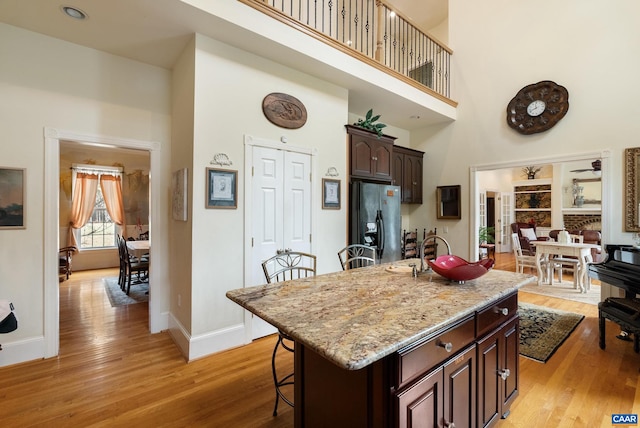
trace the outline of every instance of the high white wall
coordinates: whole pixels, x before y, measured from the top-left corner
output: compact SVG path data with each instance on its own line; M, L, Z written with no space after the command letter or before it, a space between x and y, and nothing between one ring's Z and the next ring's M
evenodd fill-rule
M187 168L188 172L187 187L187 221L169 219L169 250L170 254L169 269L171 287L169 294L171 312L170 325L171 334L184 353L188 354L191 326L191 305L192 253L193 198L194 179L193 156L195 68L195 38L185 47L172 72L172 123L171 174L183 168Z
M44 126L84 134L160 142L166 149L168 159L170 121L169 108L169 71L132 61L0 23L0 128L2 135L0 142L0 166L26 168L26 230L0 230L0 297L14 302L19 318L19 328L13 332L2 336L3 350L0 354L0 366L23 360L20 354L22 347L28 347L32 355L44 355L43 341L44 329L44 230ZM157 202L159 210L167 211L166 200ZM162 177L157 177L154 185L167 186Z
M623 232L623 157L625 148L638 146L637 137L640 131L640 122L634 119L639 89L636 75L640 60L635 53L640 45L640 29L636 22L640 12L640 3L633 0L622 0L615 3L541 0L533 4L522 2L449 0L449 42L453 52L453 97L459 101L457 122L447 125L438 125L412 134L412 146L425 152L425 203L414 215L430 217L441 231L445 225L449 228L448 238L458 254L467 254L469 249L470 217L469 166L521 160L524 166L532 159L599 151L610 148L612 209L610 242L631 243L631 234ZM518 134L506 125L506 105L523 86L543 80L551 80L568 88L570 108L566 116L549 131L528 136ZM432 208L435 185L461 184L463 217L460 221L436 221Z
M190 204L190 219L192 223L191 274L190 320L181 323L191 326L186 333L190 342L187 358L194 358L245 342L245 333L242 329L243 309L225 297L226 291L244 286L250 279L244 277L244 252L251 230L245 230L244 218L247 213L244 205L245 189L245 135L280 143L281 137L286 137L288 145L314 150L312 192L312 251L318 256L318 271L322 273L340 270L336 252L346 244L346 190L348 186L346 161L347 151L345 126L348 122L348 99L346 90L201 35L195 37L193 156L192 200ZM205 209L205 171L216 153L225 153L234 164L229 168L238 171L238 209ZM271 92L287 93L297 98L305 105L308 115L307 123L300 129L283 129L269 122L262 111L262 99ZM337 167L342 185L342 208L338 210L321 210L321 180L329 167ZM183 309L186 296L181 296Z

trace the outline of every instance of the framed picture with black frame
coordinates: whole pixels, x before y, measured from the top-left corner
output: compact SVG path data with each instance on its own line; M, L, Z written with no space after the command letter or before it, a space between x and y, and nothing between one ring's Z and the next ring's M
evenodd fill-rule
M340 180L332 179L324 179L323 177L322 182L323 190L322 209L334 209L339 210L341 207Z
M237 209L237 171L233 170L227 170L208 168L206 170L206 193L205 208L224 209Z
M453 185L451 186L437 186L437 219L461 219L461 185Z
M16 168L0 167L0 229L26 229L26 219L24 207L25 205L25 179L26 169L22 168Z

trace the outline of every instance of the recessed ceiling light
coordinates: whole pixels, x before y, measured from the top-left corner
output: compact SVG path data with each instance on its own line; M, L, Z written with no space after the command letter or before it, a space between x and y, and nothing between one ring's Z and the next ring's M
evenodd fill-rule
M61 9L64 14L74 19L81 20L87 19L88 15L86 13L79 9L74 7L68 6L62 6Z

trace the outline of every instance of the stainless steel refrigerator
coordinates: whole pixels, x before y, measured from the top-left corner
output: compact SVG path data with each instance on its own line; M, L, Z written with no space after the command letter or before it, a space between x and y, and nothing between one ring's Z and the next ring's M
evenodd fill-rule
M377 258L381 264L401 259L401 242L400 187L388 185L355 181L351 184L350 195L350 244L361 244L376 247Z

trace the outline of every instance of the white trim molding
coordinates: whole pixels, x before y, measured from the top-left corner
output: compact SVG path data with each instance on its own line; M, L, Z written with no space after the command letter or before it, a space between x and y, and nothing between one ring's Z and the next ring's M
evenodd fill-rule
M126 148L150 151L150 175L160 177L161 161L160 156L161 144L157 142L128 139L102 135L85 134L46 127L42 130L45 144L44 175L44 323L44 343L43 354L38 357L49 358L59 354L59 288L57 255L59 246L59 174L60 140L109 148ZM158 270L150 270L150 280L154 285L154 292L149 299L149 326L151 334L159 332L168 328L168 313L164 312L158 303L169 299L161 297L164 292L168 297L169 285ZM153 249L155 241L163 241L161 224L161 217L159 204L161 185L150 185L150 229L158 236L151 244L154 255L162 256L161 252Z

